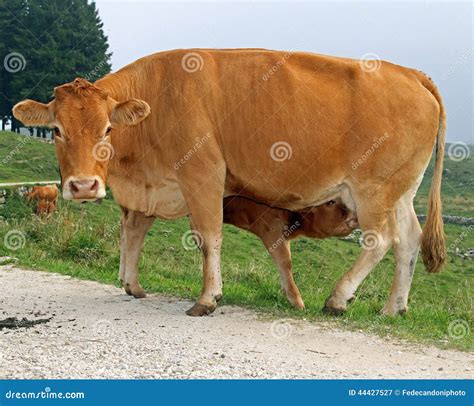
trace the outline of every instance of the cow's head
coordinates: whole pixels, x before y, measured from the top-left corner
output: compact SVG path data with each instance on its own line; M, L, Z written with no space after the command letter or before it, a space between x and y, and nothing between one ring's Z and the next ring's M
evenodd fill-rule
M54 89L54 98L50 103L45 104L30 100L25 100L15 105L13 109L14 116L24 124L28 126L47 126L53 128L55 141L55 146L61 172L63 192L63 197L69 200L73 199L81 201L94 200L104 197L108 162L113 157L114 149L111 139L111 133L116 128L135 125L139 123L147 117L150 111L149 105L142 100L132 99L119 102L113 99L104 91L83 79L77 79L72 82L61 86Z

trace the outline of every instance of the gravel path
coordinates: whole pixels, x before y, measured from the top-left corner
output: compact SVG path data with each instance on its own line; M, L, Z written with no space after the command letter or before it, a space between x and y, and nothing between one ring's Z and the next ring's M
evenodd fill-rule
M0 320L9 317L32 320L52 318L49 322L28 328L0 330L0 378L309 378L471 378L474 370L474 358L472 354L406 344L362 333L343 331L325 323L288 320L270 320L254 312L236 307L221 306L212 317L192 318L184 314L191 302L154 294L141 300L131 298L115 287L54 274L20 269L10 265L0 266Z

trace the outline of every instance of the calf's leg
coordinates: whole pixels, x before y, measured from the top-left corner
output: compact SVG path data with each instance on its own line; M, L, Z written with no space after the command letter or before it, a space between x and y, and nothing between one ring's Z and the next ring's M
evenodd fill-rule
M277 266L280 274L280 278L281 286L291 304L295 307L302 310L305 308L304 302L301 296L301 294L293 278L290 242L282 236L276 240L272 239L270 244L261 237L265 244L270 255Z

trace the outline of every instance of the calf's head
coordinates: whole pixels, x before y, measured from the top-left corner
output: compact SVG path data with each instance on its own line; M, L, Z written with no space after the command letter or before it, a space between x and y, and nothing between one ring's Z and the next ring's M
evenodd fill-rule
M302 216L302 230L304 230L305 235L316 238L325 238L333 236L346 236L352 232L358 225L357 214L349 209L340 199L336 199L321 205L309 208L301 212Z
M31 100L25 100L15 105L13 109L14 116L26 126L45 126L53 128L56 152L61 172L64 199L84 201L96 200L105 196L105 185L107 174L108 161L113 158L115 150L112 142L114 129L126 126L136 125L146 118L150 112L150 106L142 100L134 99L118 102L109 96L105 91L83 79L77 79L72 82L55 88L53 100L48 105Z

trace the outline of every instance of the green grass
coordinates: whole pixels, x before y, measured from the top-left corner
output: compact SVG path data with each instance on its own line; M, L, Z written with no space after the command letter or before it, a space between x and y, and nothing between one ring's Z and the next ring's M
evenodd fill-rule
M57 161L54 152L54 146L28 136L19 135L9 132L0 132L0 183L30 181L53 180L59 179L59 174Z
M349 268L359 253L359 244L338 239L323 240L301 239L293 242L294 274L308 309L303 313L292 309L279 288L278 273L260 241L253 235L230 226L225 226L222 265L224 284L224 303L250 307L276 316L304 317L313 321L330 320L337 326L433 344L442 347L470 350L474 348L474 336L471 332L458 340L448 335L448 325L454 320L465 320L473 330L473 261L451 255L443 272L436 275L426 274L420 261L417 265L409 302L410 310L405 316L393 318L378 315L388 295L394 268L393 254L389 254L363 283L345 315L335 318L324 315L321 311L324 302L337 281ZM21 197L12 195L0 211L0 242L10 230L19 230L25 238L25 246L15 251L9 250L4 244L0 244L0 255L16 256L20 265L116 285L119 260L118 237L119 209L109 196L101 205L91 204L82 205L61 201L58 213L48 220L42 220L31 214L32 209ZM187 219L174 221L156 221L148 234L140 264L141 284L147 290L192 299L197 299L201 288L201 256L199 251L185 251L180 239L189 228ZM445 225L449 244L465 250L474 246L474 234L471 229L453 225ZM451 196L459 189L453 180ZM472 216L472 211L464 211Z

